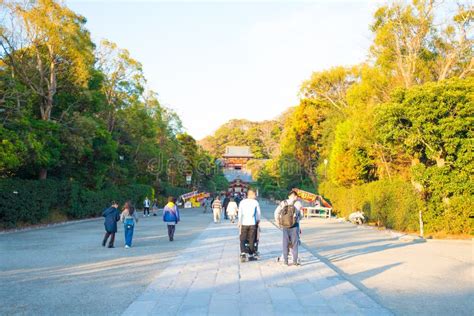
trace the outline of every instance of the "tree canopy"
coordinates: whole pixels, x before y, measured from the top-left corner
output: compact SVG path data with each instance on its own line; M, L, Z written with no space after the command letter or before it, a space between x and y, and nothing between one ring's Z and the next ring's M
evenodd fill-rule
M5 16L0 25L0 108L1 112L0 131L0 174L2 178L39 179L49 178L75 180L85 188L98 191L105 187L135 184L146 184L154 187L158 193L169 194L165 189L197 186L202 189L215 189L224 185L220 171L211 167L215 159L205 152L192 137L184 133L180 119L172 110L161 105L155 92L148 89L142 66L128 51L107 40L95 45L86 26L86 19L59 2L51 0L39 0L33 2L1 1L0 7ZM193 171L193 181L189 186L185 180L186 172ZM206 163L202 173L197 167ZM179 167L184 161L184 169Z

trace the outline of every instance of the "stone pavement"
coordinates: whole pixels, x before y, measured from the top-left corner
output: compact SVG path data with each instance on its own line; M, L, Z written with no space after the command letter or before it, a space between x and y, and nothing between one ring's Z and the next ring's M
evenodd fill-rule
M217 224L213 223L163 270L157 273L157 277L148 287L128 308L123 315L267 315L391 315L391 312L378 304L315 257L302 247L300 249L301 266L284 266L275 260L281 253L281 232L267 220L261 220L261 237L259 249L261 256L260 261L240 263L239 252L238 230L235 224L225 223Z

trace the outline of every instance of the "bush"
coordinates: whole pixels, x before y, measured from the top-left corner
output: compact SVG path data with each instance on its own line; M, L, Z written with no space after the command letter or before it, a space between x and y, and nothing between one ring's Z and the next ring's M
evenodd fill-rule
M108 207L111 201L115 200L121 205L130 199L136 207L141 208L141 203L147 195L151 199L155 198L153 190L150 186L138 184L118 187L110 187L100 191L93 191L81 188L78 183L73 183L71 191L71 206L67 212L68 216L72 218L83 218L97 216L101 214L104 208Z
M50 210L58 206L58 197L64 198L64 182L51 180L30 180L8 179L0 180L0 224L4 227L13 227L19 224L35 224L39 223L49 215Z
M154 194L153 190L150 186L138 184L119 187L111 187L98 191L94 191L82 188L79 183L70 181L62 181L50 179L42 180L2 179L0 182L0 226L10 228L28 224L37 224L48 220L53 212L66 215L69 219L77 219L98 216L102 213L103 209L109 205L112 200L115 200L122 204L129 199L136 205L140 207L145 195L152 199L154 198Z
M335 213L343 217L347 217L353 212L363 210L369 221L374 222L381 226L394 229L406 231L414 231L418 230L418 211L421 207L421 203L410 183L399 180L387 181L389 180L382 180L348 188L333 185L329 183L323 183L320 187L321 193L332 201Z

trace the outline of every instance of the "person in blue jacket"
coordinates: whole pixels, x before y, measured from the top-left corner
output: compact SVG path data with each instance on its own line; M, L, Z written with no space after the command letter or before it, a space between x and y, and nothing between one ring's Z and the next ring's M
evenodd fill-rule
M120 213L118 209L118 205L114 200L110 207L104 210L102 215L105 219L104 221L105 231L105 235L102 242L102 246L105 247L107 242L110 236L110 240L107 248L114 248L115 234L117 231L117 223L120 219Z
M166 224L168 229L169 242L174 240L175 226L180 220L179 210L175 202L176 201L174 197L170 196L169 198L168 196L168 202L166 206L164 207L163 212L163 220Z

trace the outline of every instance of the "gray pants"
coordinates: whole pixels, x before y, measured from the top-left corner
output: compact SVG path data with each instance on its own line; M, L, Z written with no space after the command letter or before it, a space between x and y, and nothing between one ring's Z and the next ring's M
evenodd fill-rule
M283 235L283 258L284 262L288 262L288 252L289 254L288 248L291 247L291 251L293 259L293 262L296 263L298 258L298 251L299 231L298 233L299 228L297 227L293 227L295 228L284 228L282 229Z

